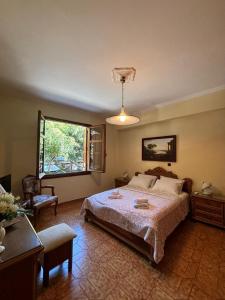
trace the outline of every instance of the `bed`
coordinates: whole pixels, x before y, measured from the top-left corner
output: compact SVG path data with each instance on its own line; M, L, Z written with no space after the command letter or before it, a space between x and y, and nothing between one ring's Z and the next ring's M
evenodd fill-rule
M92 196L85 199L80 213L85 215L85 221L90 221L98 225L118 238L133 247L147 257L151 263L159 263L162 259L164 255L164 247L166 239L174 230L181 221L185 219L189 211L189 198L192 187L192 180L189 178L183 178L184 182L182 192L177 196L169 194L155 192L150 189L148 190L127 185L118 189L123 199L108 199L114 190L109 190ZM158 177L162 176L177 179L177 175L158 166L157 168L143 172L147 175L153 175ZM134 200L141 197L148 199L150 209L138 209L134 208ZM139 172L134 173L137 177Z

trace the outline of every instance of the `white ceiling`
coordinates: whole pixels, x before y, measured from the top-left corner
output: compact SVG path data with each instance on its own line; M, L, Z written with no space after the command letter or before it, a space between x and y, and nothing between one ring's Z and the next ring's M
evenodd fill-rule
M135 67L137 71L135 81L125 86L125 106L132 112L145 111L153 106L185 97L189 95L220 86L225 85L225 0L45 0L0 0L0 82L12 86L16 86L48 99L95 111L111 113L119 108L121 96L120 85L113 83L111 79L111 70L115 67Z

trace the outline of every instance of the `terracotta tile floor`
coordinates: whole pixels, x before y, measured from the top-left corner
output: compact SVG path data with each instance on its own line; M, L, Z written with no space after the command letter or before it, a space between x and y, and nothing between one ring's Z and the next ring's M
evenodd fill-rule
M99 299L116 300L125 299L202 299L225 299L225 231L196 222L195 224L188 219L179 226L167 241L164 260L155 268L151 267L146 259L139 254L99 228L89 223L84 223L83 218L79 216L81 202L74 201L59 206L57 218L54 216L51 210L44 210L40 216L38 230L42 229L57 223L64 222L71 226L79 236L74 240L73 273L68 275L66 262L61 266L57 267L50 272L50 284L48 288L42 288L42 272L39 273L39 300Z

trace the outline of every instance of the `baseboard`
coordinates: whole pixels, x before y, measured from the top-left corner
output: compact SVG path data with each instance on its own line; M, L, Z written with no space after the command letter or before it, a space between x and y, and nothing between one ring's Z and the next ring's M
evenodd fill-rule
M68 203L75 201L82 201L87 197L81 197L83 198L79 198L66 201L60 201L58 204L59 206L63 204Z

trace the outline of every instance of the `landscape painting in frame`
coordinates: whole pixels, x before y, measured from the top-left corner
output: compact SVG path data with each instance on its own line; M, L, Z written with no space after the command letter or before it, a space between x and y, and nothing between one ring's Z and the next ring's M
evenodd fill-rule
M176 135L172 135L170 136L163 136L159 137L143 138L142 141L142 160L153 161L161 161L172 162L176 162Z

